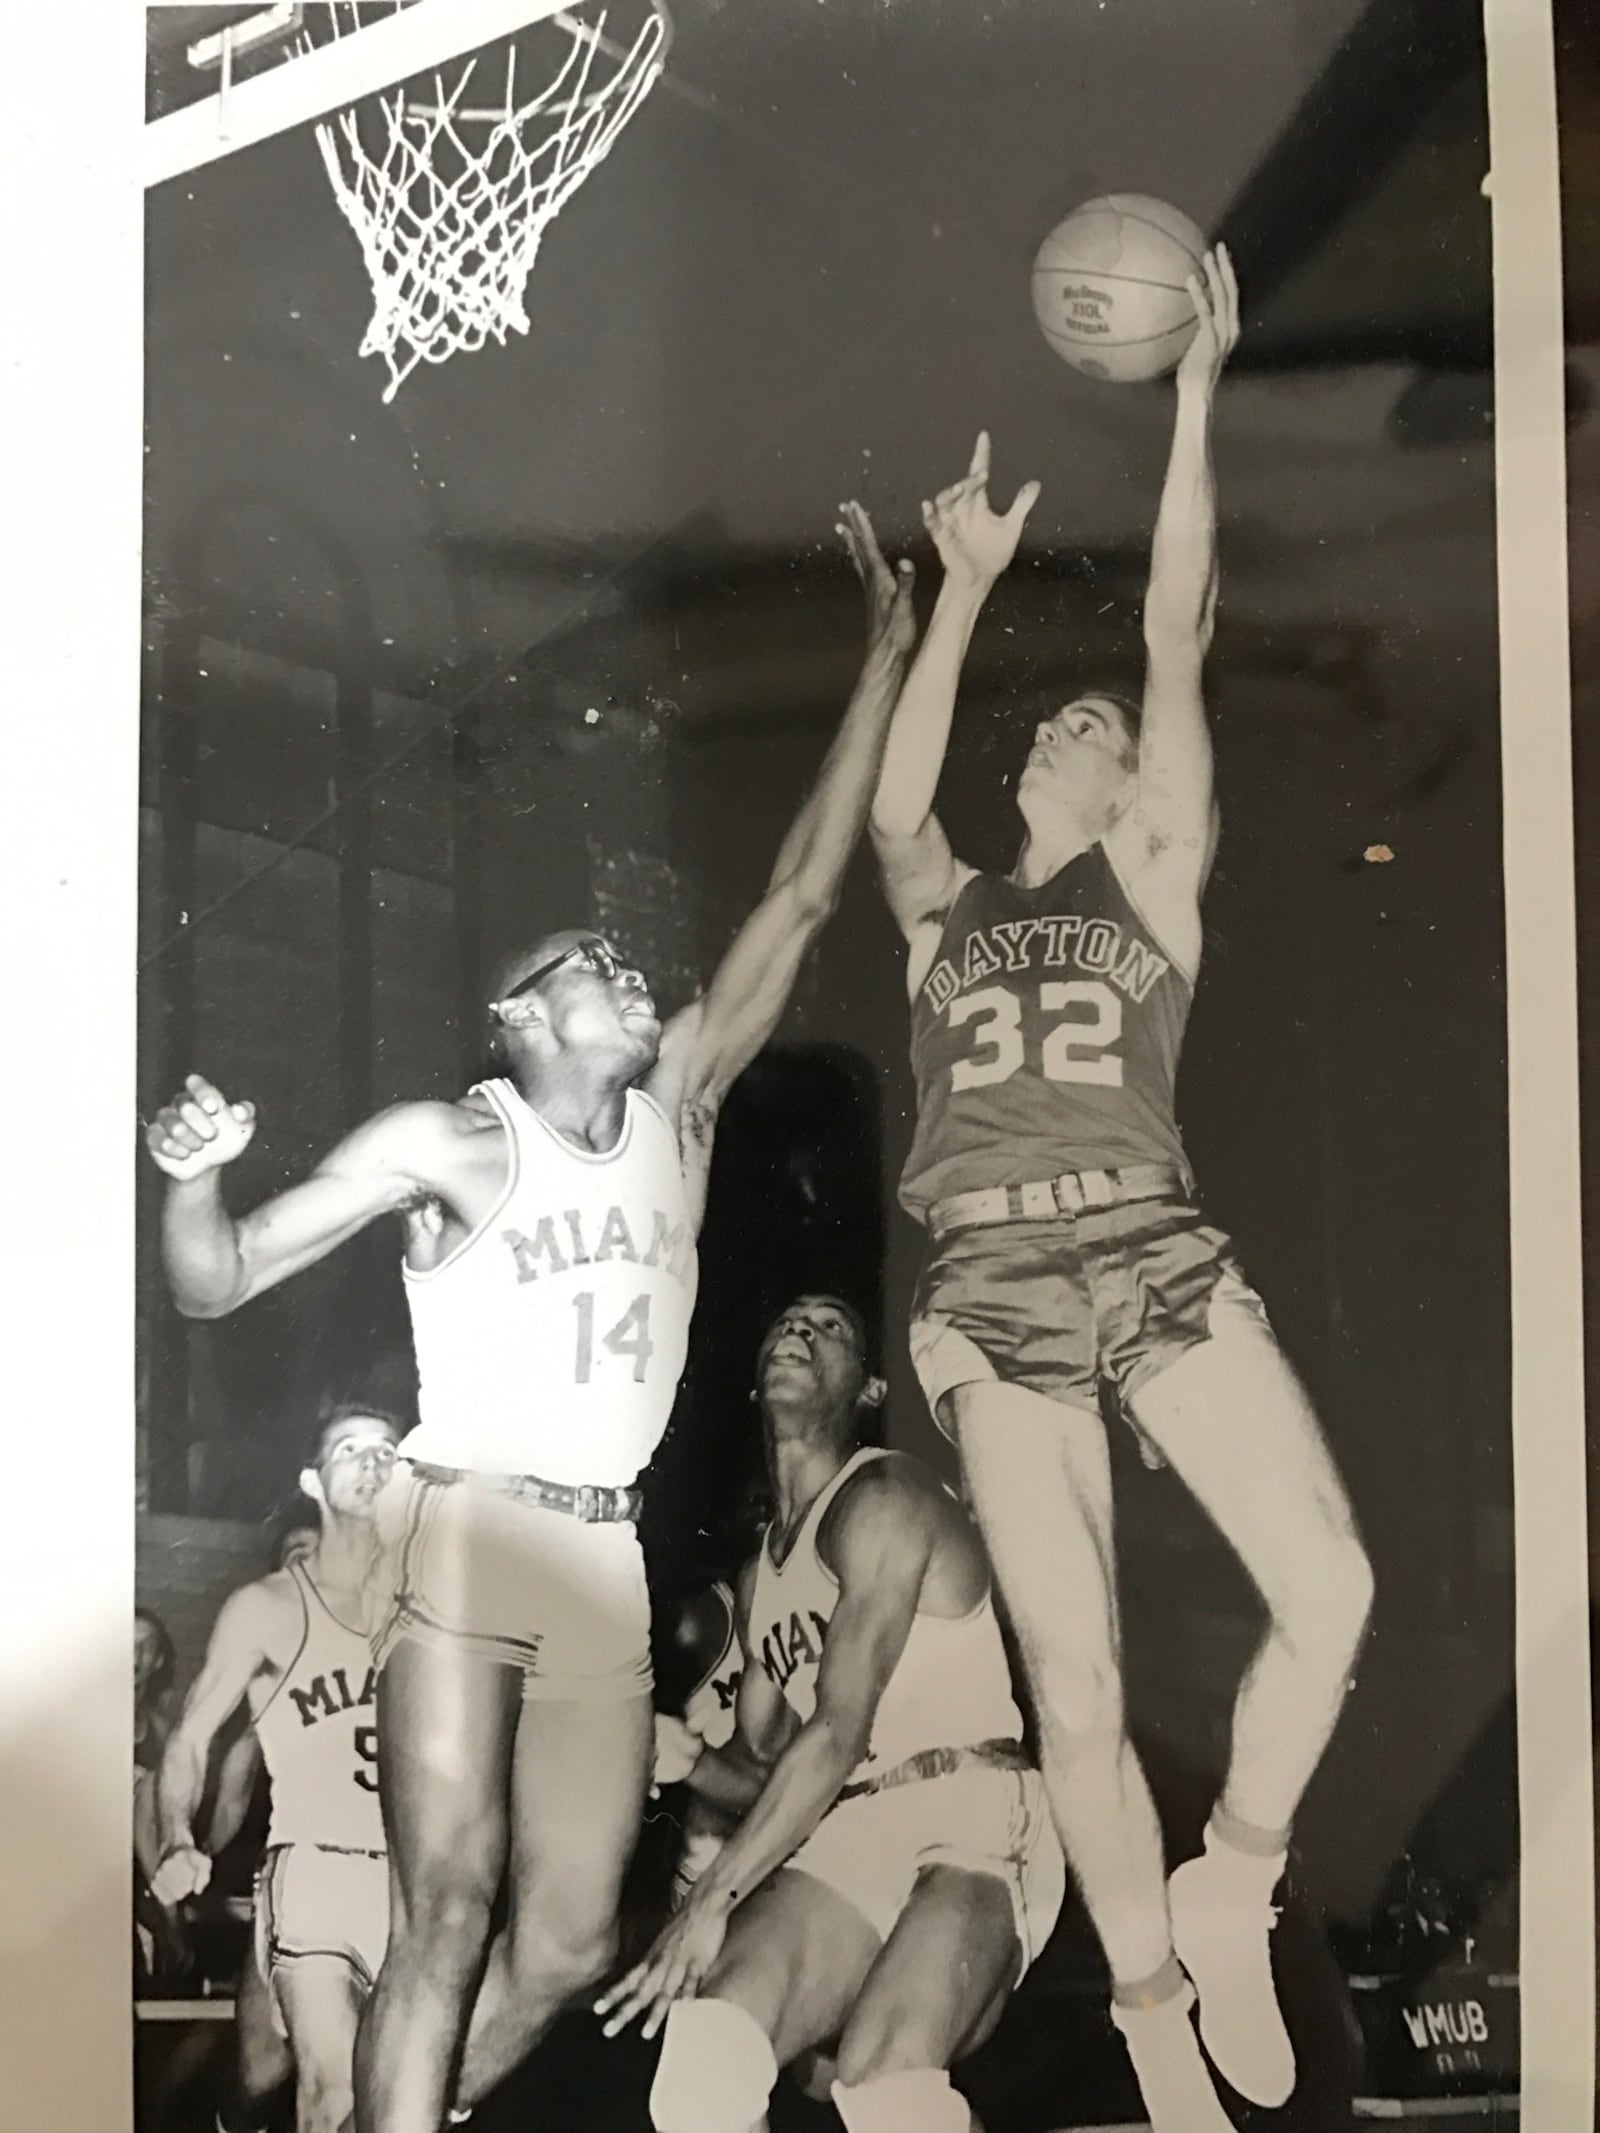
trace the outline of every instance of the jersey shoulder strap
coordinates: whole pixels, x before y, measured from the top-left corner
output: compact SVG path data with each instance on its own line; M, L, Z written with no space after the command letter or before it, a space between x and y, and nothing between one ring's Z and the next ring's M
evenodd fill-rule
M300 1604L301 1618L298 1638L292 1654L280 1668L269 1692L261 1706L253 1715L253 1722L259 1722L277 1700L292 1676L309 1642L311 1626L308 1581L299 1562L292 1562L285 1567Z

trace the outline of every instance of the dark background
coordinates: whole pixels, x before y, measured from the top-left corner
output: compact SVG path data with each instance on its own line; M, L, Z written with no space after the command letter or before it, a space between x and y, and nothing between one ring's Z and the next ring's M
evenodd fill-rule
M384 408L378 368L357 362L366 280L307 136L250 149L151 196L148 232L148 473L141 1101L148 1112L194 1066L263 1110L236 1203L273 1189L376 1103L455 1091L478 1063L482 974L499 948L577 913L614 928L677 999L749 906L853 676L859 603L830 531L837 499L857 493L932 579L916 501L958 472L980 423L995 431L997 493L1042 478L1027 548L982 623L941 802L959 846L980 863L1009 858L1020 696L1043 683L1136 682L1138 608L1171 411L1166 388L1098 388L1061 366L1032 325L1026 267L1040 235L1080 197L1118 187L1170 198L1235 248L1247 333L1217 413L1224 605L1210 672L1225 830L1180 1098L1194 1162L1321 1408L1379 1571L1372 1648L1300 1827L1305 1884L1353 1932L1370 1934L1411 1858L1511 1928L1514 1829L1504 1047L1485 117L1476 9L1447 0L1216 0L1181 17L1165 0L1017 0L1003 6L683 0L670 75L551 233L531 287L532 337L413 377ZM896 1441L941 1456L903 1352L918 1238L893 1203L910 1102L898 947L862 863L783 1035L730 1102L715 1175L691 1375L654 1478L651 1542L663 1591L703 1570L754 1462L746 1386L763 1313L806 1282L846 1288L881 1326ZM147 1598L182 1584L166 1551L202 1537L232 1563L292 1485L310 1407L329 1385L411 1397L395 1236L378 1233L221 1326L185 1327L166 1306L153 1248L154 1178L141 1164L140 1437ZM1182 1825L1220 1761L1234 1680L1259 1625L1243 1581L1173 1482L1124 1460L1123 1563L1134 1712Z

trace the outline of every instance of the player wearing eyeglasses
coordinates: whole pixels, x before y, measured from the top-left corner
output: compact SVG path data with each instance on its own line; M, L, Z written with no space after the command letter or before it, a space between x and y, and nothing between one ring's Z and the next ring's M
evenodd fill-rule
M224 1206L219 1174L251 1141L256 1113L196 1076L150 1126L147 1145L170 1180L163 1223L166 1260L178 1308L194 1318L228 1314L389 1213L406 1219L404 1273L417 1353L421 1417L386 1503L397 1589L382 1637L377 1719L392 1873L390 1950L364 2021L357 2065L357 2123L364 2133L436 2133L453 2093L468 2105L516 2064L567 2001L599 1980L613 1959L616 1905L651 1773L653 1746L647 1605L635 1483L666 1427L686 1352L712 1137L724 1094L777 1026L807 952L831 914L862 829L914 632L909 565L889 571L862 510L850 505L840 529L869 598L869 648L847 713L779 854L765 895L733 941L705 994L662 1027L646 980L602 934L565 931L539 940L502 967L488 1006L501 1072L454 1103L404 1103L355 1130L302 1183L237 1219ZM504 1887L507 1918L491 1944L491 1911Z

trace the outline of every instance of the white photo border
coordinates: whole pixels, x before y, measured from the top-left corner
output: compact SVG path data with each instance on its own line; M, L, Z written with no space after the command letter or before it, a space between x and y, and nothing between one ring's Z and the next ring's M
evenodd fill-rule
M0 371L6 480L5 1007L10 1218L0 1244L7 1321L6 1517L0 1546L0 2094L22 2106L35 2133L120 2133L132 2125L129 1769L133 1568L135 901L142 508L143 192L139 181L144 12L136 0L19 9L8 25L0 256L12 312ZM1485 0L1492 162L1504 821L1510 1064L1514 1471L1521 1823L1523 2133L1566 2133L1590 2120L1594 2074L1593 1802L1588 1637L1575 965L1558 164L1550 0Z
M0 78L0 272L7 295L0 405L9 522L3 563L6 763L1 785L6 1045L0 1083L9 1120L11 1220L0 1243L5 1359L5 1532L0 1544L0 2096L43 2133L121 2133L131 2122L131 1626L134 1550L134 1095L143 340L143 195L136 152L143 111L144 15L131 0L91 0L89 5L11 11Z
M1572 761L1568 606L1563 304L1554 31L1551 7L1520 0L1486 0L1493 246L1498 570L1509 1072L1513 1464L1520 1837L1520 1973L1522 2133L1554 2133L1590 2123L1594 2100L1594 1811L1588 1659L1588 1563Z

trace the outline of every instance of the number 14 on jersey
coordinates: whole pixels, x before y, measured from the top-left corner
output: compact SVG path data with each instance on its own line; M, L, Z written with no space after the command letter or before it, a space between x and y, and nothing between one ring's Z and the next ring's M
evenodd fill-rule
M651 1296L640 1294L616 1323L599 1335L599 1347L620 1359L632 1358L634 1383L644 1383L654 1346L649 1334ZM596 1364L596 1297L593 1291L583 1291L572 1300L577 1319L576 1338L575 1382L583 1386L592 1382Z

